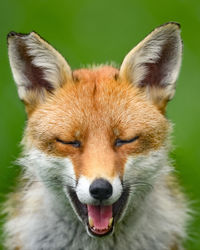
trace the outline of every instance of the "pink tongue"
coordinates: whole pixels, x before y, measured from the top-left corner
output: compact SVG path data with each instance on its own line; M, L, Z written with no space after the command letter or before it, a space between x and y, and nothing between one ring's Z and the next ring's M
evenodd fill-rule
M92 218L93 220L94 226L95 228L100 230L107 229L109 225L109 221L112 217L112 205L108 206L101 206L87 205L88 211L88 216Z

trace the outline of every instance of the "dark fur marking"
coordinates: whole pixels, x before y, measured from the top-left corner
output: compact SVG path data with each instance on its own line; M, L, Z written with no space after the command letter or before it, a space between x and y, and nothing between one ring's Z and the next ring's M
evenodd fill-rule
M158 61L154 63L145 63L144 65L148 68L148 72L142 81L141 80L140 86L143 87L150 86L159 87L163 88L166 87L165 85L161 84L162 79L166 77L168 73L168 68L167 70L166 66L168 63L168 62L173 56L174 51L175 47L175 38L171 37L169 41L166 43L161 52L160 57Z
M93 92L93 96L95 96L97 88L96 83L94 85Z
M72 75L73 81L75 82L79 82L80 80L78 76L78 75L73 72Z
M31 83L31 85L27 86L28 91L29 90L40 89L41 87L46 89L47 91L52 92L53 88L54 89L50 83L46 80L45 81L44 76L43 69L35 66L35 65L32 64L33 57L29 55L28 55L26 46L25 45L20 39L17 43L18 51L20 59L25 63L25 68L24 72L23 72L28 79Z
M119 77L119 74L117 72L114 76L114 79L117 81Z

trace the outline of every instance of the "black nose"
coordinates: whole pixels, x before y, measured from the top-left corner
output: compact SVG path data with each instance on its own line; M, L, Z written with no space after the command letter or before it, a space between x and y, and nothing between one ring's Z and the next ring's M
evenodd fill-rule
M89 190L92 197L99 200L103 200L107 199L111 196L113 191L112 186L108 181L102 178L100 178L95 180L94 180L90 186Z

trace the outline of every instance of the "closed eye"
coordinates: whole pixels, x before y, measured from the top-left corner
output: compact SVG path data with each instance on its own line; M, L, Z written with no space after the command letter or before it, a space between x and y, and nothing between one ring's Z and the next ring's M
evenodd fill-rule
M71 141L64 141L60 139L57 138L56 141L62 144L69 145L73 146L73 147L77 148L81 147L81 142L77 140Z
M137 136L133 137L133 138L129 140L125 140L119 139L119 138L115 140L115 144L113 144L117 147L122 146L122 145L131 143L135 141L140 137L138 136Z

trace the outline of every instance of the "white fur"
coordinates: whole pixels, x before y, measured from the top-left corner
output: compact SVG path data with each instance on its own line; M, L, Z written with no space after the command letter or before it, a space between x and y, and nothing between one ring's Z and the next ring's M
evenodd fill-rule
M125 166L124 181L130 183L130 181L134 183L136 181L148 181L148 183L153 183L154 179L158 176L157 175L163 174L167 174L171 171L171 167L169 167L168 160L168 154L165 148L161 147L159 150L155 151L148 155L148 157L144 155L142 155L135 157L131 156L129 157Z
M18 160L18 163L26 168L26 173L27 177L35 178L39 181L46 183L46 185L50 184L51 185L50 181L57 181L57 179L73 188L75 188L76 183L76 179L74 171L73 165L69 158L57 157L52 157L45 154L41 151L37 149L32 147L32 149L27 152L24 157Z
M64 180L72 186L76 183L68 175L74 177L71 162L67 159L63 159L47 156L38 150L32 149L20 162L27 167L27 175L32 181L27 191L24 192L22 203L24 205L18 216L11 219L5 224L8 240L8 249L13 249L20 241L23 242L22 250L47 250L52 249L58 250L62 249L79 250L83 249L92 250L124 249L137 250L169 250L172 243L177 242L177 238L185 237L185 221L187 217L186 211L186 207L182 201L178 199L174 199L169 190L164 179L168 175L171 168L167 164L166 153L164 149L150 153L149 155L137 158L130 157L126 165L124 180L125 186L128 182L131 187L131 194L126 208L120 222L115 225L115 230L113 235L100 239L92 238L88 235L84 226L79 220L72 208L64 190L53 182L52 176L57 176L59 180ZM139 181L148 182L152 185L152 189L145 188L145 186L139 185L134 186L135 180ZM49 185L49 180L52 180L52 185Z

